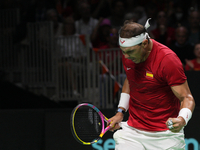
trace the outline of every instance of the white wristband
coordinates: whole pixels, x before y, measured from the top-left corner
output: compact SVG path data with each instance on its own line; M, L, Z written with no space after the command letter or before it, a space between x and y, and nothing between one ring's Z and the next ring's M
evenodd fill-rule
M129 103L130 95L126 93L121 93L121 97L120 98L118 107L122 107L125 108L126 112L127 111L129 107Z
M191 118L192 117L192 113L190 109L186 108L182 108L179 112L178 118L179 116L183 117L186 123L186 125L184 126L186 126L188 122Z

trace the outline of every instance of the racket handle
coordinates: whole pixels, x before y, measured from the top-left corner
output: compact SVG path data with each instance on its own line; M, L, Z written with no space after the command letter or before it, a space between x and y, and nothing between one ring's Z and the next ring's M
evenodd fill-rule
M102 137L103 137L103 136L108 130L112 128L113 127L107 126L104 130L99 136Z

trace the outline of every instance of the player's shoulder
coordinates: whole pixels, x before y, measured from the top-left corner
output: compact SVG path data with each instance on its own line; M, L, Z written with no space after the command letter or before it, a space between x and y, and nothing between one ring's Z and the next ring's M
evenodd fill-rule
M182 66L182 64L180 60L176 54L175 52L174 52L168 47L154 40L153 39L154 49L156 52L154 57L155 59L155 63L156 61L157 66L163 68L161 67L166 67L166 66L170 67L171 65L175 66L179 65L177 66Z
M152 40L153 42L153 47L159 56L159 57L163 57L164 58L165 57L176 56L175 52L170 49L170 48L166 46L161 43L158 42L154 40Z

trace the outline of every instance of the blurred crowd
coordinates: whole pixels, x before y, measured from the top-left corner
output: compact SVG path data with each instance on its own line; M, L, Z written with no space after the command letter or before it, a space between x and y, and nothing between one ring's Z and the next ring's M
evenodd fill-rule
M55 37L73 35L90 35L90 41L93 48L105 49L110 48L118 48L118 31L125 20L130 19L143 25L144 25L147 19L151 17L150 23L150 27L148 30L150 37L171 48L178 56L183 64L185 70L200 70L200 1L196 0L188 0L184 1L180 0L151 0L147 1L143 0L138 1L134 0L32 0L28 1L24 0L6 0L1 2L1 9L19 8L20 12L20 24L16 27L17 31L15 39L15 42L22 42L26 35L26 23L31 22L52 21L53 23Z

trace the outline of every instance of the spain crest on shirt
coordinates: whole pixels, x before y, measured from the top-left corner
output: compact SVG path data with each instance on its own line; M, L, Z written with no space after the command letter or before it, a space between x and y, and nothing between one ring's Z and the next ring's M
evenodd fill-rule
M149 71L146 71L146 77L150 79L153 79L153 73Z

